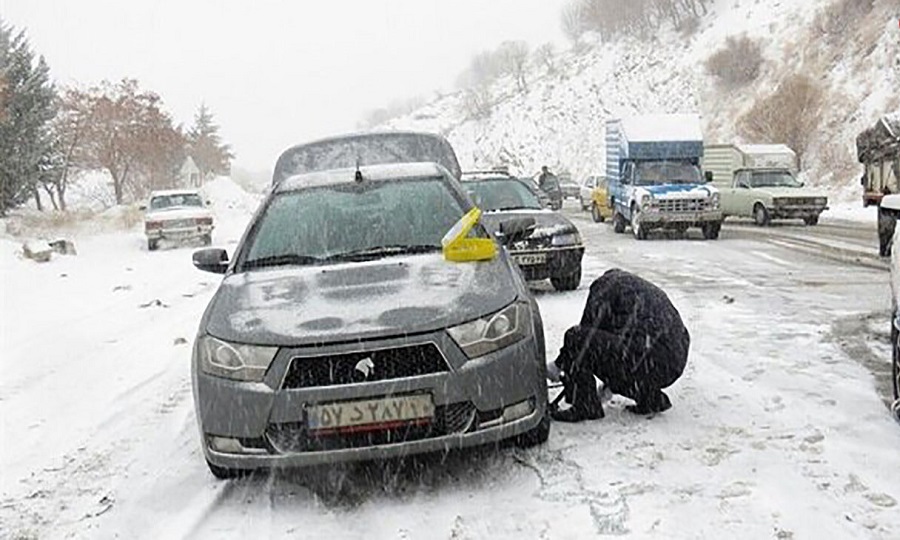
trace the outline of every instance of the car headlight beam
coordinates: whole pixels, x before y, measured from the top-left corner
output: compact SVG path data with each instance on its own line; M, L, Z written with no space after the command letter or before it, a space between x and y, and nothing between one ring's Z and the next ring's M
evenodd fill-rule
M530 326L530 308L526 302L517 302L493 314L447 329L451 337L469 358L476 358L503 348L512 344L526 337Z
M198 350L199 368L204 373L233 380L252 382L261 382L265 375L278 350L278 347L264 347L230 343L210 336L203 336L198 343Z

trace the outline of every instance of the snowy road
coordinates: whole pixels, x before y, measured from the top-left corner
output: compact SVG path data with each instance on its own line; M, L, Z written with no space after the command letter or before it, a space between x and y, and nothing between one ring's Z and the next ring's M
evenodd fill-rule
M452 455L444 464L417 460L408 468L369 466L306 478L282 473L230 482L214 481L201 457L189 386L189 342L218 278L191 268L189 247L147 253L139 232L78 238L79 255L40 266L16 257L14 243L0 241L2 359L0 363L0 538L80 538L581 538L624 533L636 538L900 538L900 427L889 418L888 273L865 260L809 254L809 242L867 244L868 228L823 221L822 227L783 226L764 231L740 224L726 226L719 241L656 238L640 243L567 207L586 241L585 278L577 291L561 294L537 287L552 358L566 328L579 319L590 280L614 265L634 271L664 287L680 310L693 337L689 369L669 393L675 407L652 420L630 415L614 400L604 420L574 426L555 424L549 444L530 451L512 449ZM248 209L240 204L217 211L227 227L217 230L215 243L227 246L239 233Z

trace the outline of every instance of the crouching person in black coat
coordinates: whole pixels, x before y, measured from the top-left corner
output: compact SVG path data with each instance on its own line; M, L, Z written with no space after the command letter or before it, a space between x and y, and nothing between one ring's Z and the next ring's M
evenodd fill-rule
M646 280L620 269L612 269L593 282L580 324L567 330L559 356L549 368L549 374L562 372L567 401L573 406L565 410L553 410L551 414L556 420L571 422L604 417L604 411L597 389L595 376L612 392L632 399L636 403L627 409L638 414L661 412L671 407L671 402L662 389L671 385L681 376L687 361L690 337L677 310L662 290Z

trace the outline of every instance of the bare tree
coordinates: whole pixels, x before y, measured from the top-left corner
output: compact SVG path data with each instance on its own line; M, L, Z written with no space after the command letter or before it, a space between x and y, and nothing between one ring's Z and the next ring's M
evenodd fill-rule
M511 75L515 79L517 87L520 91L527 91L526 71L527 63L529 56L529 48L527 43L523 41L507 41L500 44L495 54L497 64L498 64L502 73Z
M737 86L746 84L756 79L759 75L763 59L760 43L745 36L737 38L732 36L727 38L724 47L712 54L706 61L707 70L725 84Z
M552 43L546 43L536 48L533 54L533 60L534 64L545 69L547 73L553 73L556 69L556 61L555 50Z
M823 100L823 90L815 80L805 74L795 74L786 78L772 94L756 102L753 106L738 122L738 128L742 134L753 142L766 143L784 143L791 147L796 153L802 167L804 154L811 140L815 138L815 132L821 120Z

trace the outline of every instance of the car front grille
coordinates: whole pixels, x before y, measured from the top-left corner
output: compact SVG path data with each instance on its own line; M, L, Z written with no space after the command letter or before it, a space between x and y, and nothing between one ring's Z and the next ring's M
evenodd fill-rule
M411 425L362 433L334 434L315 436L308 434L305 422L271 424L267 427L266 438L274 451L278 453L297 453L358 448L415 441L464 432L472 428L476 413L474 405L470 401L435 407L435 416L433 422L427 425Z
M524 251L545 249L551 247L552 243L552 236L541 236L532 238L530 237L515 243L511 247L511 251L515 252L520 251Z
M195 226L195 219L181 219L179 220L173 220L164 222L164 227L167 228L177 229L178 228L189 228Z
M684 199L671 199L658 201L658 211L666 213L695 212L704 211L708 209L708 201L704 198L688 198Z
M816 202L814 198L795 198L780 198L776 199L776 206L814 206Z
M442 354L433 343L379 350L310 357L299 356L292 359L281 388L288 389L334 386L406 378L450 371L449 367Z

